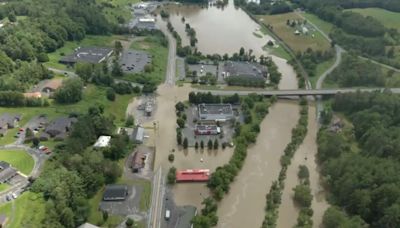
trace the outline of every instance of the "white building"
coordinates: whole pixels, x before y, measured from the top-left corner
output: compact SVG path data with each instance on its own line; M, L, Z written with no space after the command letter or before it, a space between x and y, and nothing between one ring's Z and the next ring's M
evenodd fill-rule
M108 147L110 144L111 136L100 136L96 142L93 147L97 148L101 148Z

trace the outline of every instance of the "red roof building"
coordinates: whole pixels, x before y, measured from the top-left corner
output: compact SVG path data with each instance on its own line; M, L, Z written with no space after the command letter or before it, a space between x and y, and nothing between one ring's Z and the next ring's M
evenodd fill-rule
M177 171L176 174L176 181L179 182L207 182L209 179L210 174L210 170L208 169L186 169L188 170Z

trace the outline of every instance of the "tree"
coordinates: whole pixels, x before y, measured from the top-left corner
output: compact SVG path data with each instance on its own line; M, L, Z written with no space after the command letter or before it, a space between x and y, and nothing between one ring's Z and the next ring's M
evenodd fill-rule
M135 121L134 122L134 117L132 115L128 115L126 120L125 125L126 127L130 127L133 126Z
M91 77L92 77L93 73L93 65L89 63L81 63L79 62L75 64L75 72L84 82L88 82Z
M210 151L213 147L213 143L211 139L209 139L207 146Z
M245 53L245 51L243 47L241 47L239 53L240 56L243 56Z
M203 149L204 149L204 141L202 139L200 143L200 148Z
M176 181L176 169L175 167L171 167L169 170L168 174L167 175L167 180L168 184L174 184Z
M42 52L43 53L39 53L37 56L37 58L38 62L42 63L50 61L49 60L49 58L47 54Z
M120 64L119 64L118 60L114 60L113 63L112 69L111 71L111 75L114 77L119 77L123 76L123 71Z
M177 141L178 145L181 145L182 143L182 134L180 130L178 130L177 133Z
M199 147L199 144L196 140L195 145L195 146L196 151Z
M213 149L216 150L219 148L219 144L218 139L216 139L214 140Z
M11 11L8 15L8 19L9 21L14 23L15 22L17 21L17 18L14 11Z
M125 223L126 226L129 227L133 227L135 223L135 222L132 218L128 218Z
M300 164L299 169L298 175L299 179L308 179L309 177L309 171L307 167L308 166L302 165L301 166Z
M103 221L107 221L109 216L109 215L107 211L102 211L102 213Z
M175 157L174 154L169 154L168 159L170 162L173 162Z
M185 106L182 102L179 102L175 105L176 111L182 112L183 110L184 112Z
M122 43L119 41L115 41L114 45L114 49L116 56L118 56L122 53L123 49Z
M63 83L60 88L59 88L55 91L54 96L55 100L59 103L64 103L66 104L71 103L75 103L81 100L83 94L82 89L83 91L83 85L82 81L78 78L69 78L71 79L66 79Z
M181 118L179 118L178 117L177 122L179 128L184 128L185 126L185 120Z
M295 193L294 198L295 201L303 207L310 207L311 205L312 199L313 197L311 193L310 187L304 184L299 184L301 185L298 185L293 189Z
M185 137L183 141L183 148L186 149L188 148L188 139Z
M35 138L32 138L32 142L33 146L37 148L39 146L40 142L40 141L37 137L33 137Z
M107 88L106 92L106 96L109 101L115 101L116 96L115 92L113 88Z

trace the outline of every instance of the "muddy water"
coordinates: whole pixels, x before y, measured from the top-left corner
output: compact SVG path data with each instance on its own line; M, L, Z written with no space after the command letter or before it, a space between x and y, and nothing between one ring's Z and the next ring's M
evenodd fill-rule
M316 161L316 155L317 151L316 138L318 130L316 119L316 110L314 106L309 107L308 127L308 131L303 143L296 152L292 160L292 162L287 171L287 177L285 183L285 188L282 197L282 202L279 209L279 215L277 225L277 227L292 227L296 224L299 210L294 203L293 198L294 195L293 188L299 183L297 175L300 165L305 165L308 167L310 174L310 181L313 197L312 208L314 211L313 219L315 228L321 226L323 213L327 209L328 205L325 199L324 193L321 185L320 178Z
M285 102L278 102L270 108L270 112L261 123L261 131L257 138L257 143L249 148L247 157L245 162L243 168L232 185L229 194L221 201L218 212L219 220L218 227L229 228L256 228L261 226L265 214L264 210L266 202L265 197L269 190L273 181L277 179L280 169L280 158L286 145L290 142L292 128L296 125L299 117L299 108L297 103Z
M257 57L262 55L266 56L269 54L261 48L270 40L274 40L269 35L263 35L260 31L260 26L251 19L243 10L234 7L233 1L230 1L226 7L222 8L211 6L207 8L194 5L170 5L166 7L170 13L170 21L175 29L180 34L184 46L190 44L185 31L185 24L188 23L196 30L196 37L198 40L197 47L199 51L205 54L218 54L222 55L226 53L230 55L239 51L240 47L244 47L247 52L250 48ZM286 60L272 55L274 61L277 65L279 70L282 74L282 79L278 89L293 89L297 88L297 82L296 75L292 67L286 63ZM165 22L159 17L157 21L161 26L165 26ZM253 34L254 32L262 36L262 38L257 37ZM185 17L185 22L182 22L182 17Z

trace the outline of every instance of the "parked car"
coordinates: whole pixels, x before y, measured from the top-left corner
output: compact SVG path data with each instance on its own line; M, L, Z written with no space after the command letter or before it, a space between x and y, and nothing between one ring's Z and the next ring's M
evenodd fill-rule
M12 193L12 197L15 199L18 197L16 193Z
M6 200L9 201L12 199L9 195L6 195Z

